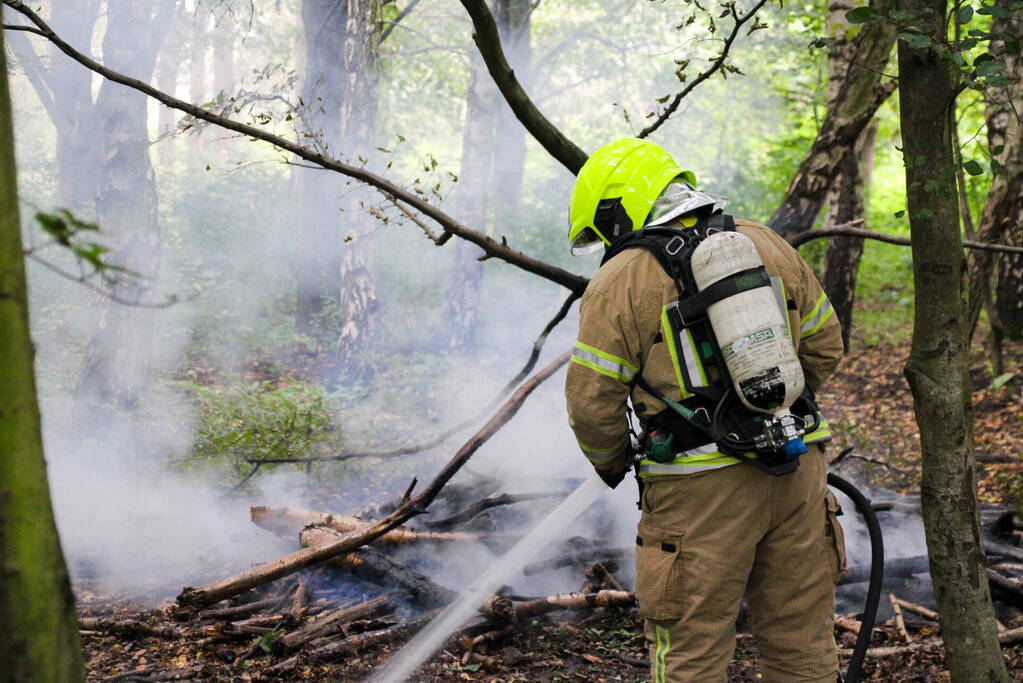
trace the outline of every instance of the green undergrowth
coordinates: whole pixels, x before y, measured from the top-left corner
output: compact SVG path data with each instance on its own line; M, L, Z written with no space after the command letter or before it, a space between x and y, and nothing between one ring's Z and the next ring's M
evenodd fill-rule
M214 471L226 476L238 476L252 467L246 461L276 458L296 458L337 453L344 443L337 416L337 403L322 387L295 379L284 378L276 381L252 381L239 378L226 378L223 382L210 385L189 381L177 381L172 383L191 400L195 409L195 433L190 454L176 463L181 469Z

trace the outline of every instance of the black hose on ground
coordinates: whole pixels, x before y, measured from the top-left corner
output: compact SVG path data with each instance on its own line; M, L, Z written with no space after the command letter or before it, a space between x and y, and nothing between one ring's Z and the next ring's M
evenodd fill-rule
M844 679L845 683L857 683L860 677L862 665L870 642L875 622L882 589L884 566L884 555L883 540L880 525L869 500L851 483L830 472L827 476L827 483L851 499L866 523L871 545L871 567L867 595L861 621L860 632Z

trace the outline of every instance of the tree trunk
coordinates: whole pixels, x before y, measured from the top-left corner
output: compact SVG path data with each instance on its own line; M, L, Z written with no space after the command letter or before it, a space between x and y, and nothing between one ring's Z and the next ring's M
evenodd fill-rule
M948 665L954 682L1008 681L986 576L980 526L968 372L964 269L951 128L955 91L954 68L929 47L913 48L900 39L898 46L901 118L916 297L912 350L904 372L911 387L922 450L921 502L932 578L942 623ZM898 9L909 14L937 45L946 41L945 0L898 0Z
M860 219L865 219L865 187L869 185L871 179L877 126L872 124L865 129L853 150L840 164L839 173L833 184L826 225L837 225ZM837 236L830 239L825 254L825 270L823 286L841 324L844 347L848 352L853 321L858 269L864 248L864 240L852 237Z
M10 45L56 129L56 204L71 210L80 217L91 220L95 217L96 182L99 175L99 120L92 102L91 79L82 77L80 66L51 45L47 64L40 60L25 33L9 32ZM51 4L51 26L72 45L88 48L98 14L99 0L54 0Z
M237 26L233 12L229 11L224 13L216 27L213 43L214 75L213 89L215 94L230 96L234 89L235 73L235 67L234 54Z
M834 95L816 139L794 175L783 199L768 224L781 235L794 235L811 229L844 157L851 152L876 111L894 89L894 83L883 76L896 32L895 26L887 22L865 24L848 45L848 53L856 55L855 65L845 70L846 76ZM881 13L890 7L892 0L874 0L871 5Z
M990 88L987 92L987 113L988 147L991 154L993 179L981 215L978 228L978 240L993 243L1007 243L1013 240L1011 227L1023 218L1023 135L1015 115L1023 105L1023 86L1018 80L1004 87ZM993 374L998 377L1003 371L1002 345L1003 331L1002 312L1013 318L1013 309L1020 310L1023 304L1018 297L1014 300L1011 292L1001 291L1009 297L995 302L992 287L992 280L1004 283L999 266L1013 263L1012 255L1000 255L978 250L971 254L969 260L969 339L972 344L982 308L987 311L990 331L989 342ZM992 40L990 50L993 56L1006 64L1006 74L1017 74L1020 63L1019 55L1005 52L1003 40ZM992 17L992 31L1002 33L1023 31L1023 11L1009 17Z
M197 10L198 14L192 17L190 24L191 34L188 38L189 86L189 101L201 106L207 102L207 95L206 78L207 74L206 53L207 42L206 27L208 17L206 13ZM202 137L201 129L192 131L188 137L188 145L194 153L202 148Z
M828 207L826 225L837 225L864 218L864 187L869 184L873 161L873 152L876 133L876 123L870 123L861 133L855 145L840 163L828 195ZM825 272L823 286L841 324L844 347L849 349L858 268L864 245L863 240L850 237L834 237L829 240L825 256ZM833 0L829 6L828 33L832 40L828 62L829 84L829 107L834 106L843 84L850 77L849 70L863 68L856 64L855 46L849 39L852 26L845 20L845 13L854 7L848 0Z
M73 596L52 511L47 479L33 369L33 346L30 336L27 292L19 222L13 132L4 40L0 31L0 346L5 352L0 367L0 483L0 621L5 627L0 643L1 680L10 681L71 682L84 680Z
M338 297L340 330L336 342L338 371L347 378L362 377L369 369L366 354L373 346L377 300L373 277L369 269L371 246L363 237L373 229L375 220L359 205L365 193L347 192L344 203L344 232L355 238L341 243L340 286ZM343 46L346 92L341 109L341 122L344 151L350 158L370 160L375 156L374 138L378 100L378 80L377 65L381 24L381 0L347 0L347 20Z
M98 221L114 246L112 260L142 277L138 284L117 284L113 292L124 300L141 299L158 274L161 244L156 180L149 156L149 138L147 126L147 99L140 93L111 82L104 82L95 104L101 123L102 162L96 204ZM151 309L127 306L105 298L98 303L97 322L86 347L83 369L75 393L74 432L81 438L88 434L102 438L98 433L123 426L128 434L136 434L129 417L149 382L154 315ZM108 7L107 28L103 43L104 62L110 67L148 81L152 77L157 51L175 0L162 0L154 5L126 0L111 0Z
M1016 79L1007 86L993 90L990 94L992 113L1002 130L1002 153L992 155L1004 167L995 177L985 208L985 218L987 213L987 205L991 205L993 230L1003 226L999 241L1016 246L1023 246L1023 129L1018 118L1023 112L1023 85L1020 54L1006 51L1003 41L992 41L992 50L1006 65L1005 73ZM1012 339L1023 339L1023 256L1016 254L1003 254L999 265L996 295L997 320L1005 336ZM1008 17L993 17L991 32L1018 36L1023 35L1023 10L1018 9ZM1011 3L1001 0L997 4L1006 7ZM998 146L992 143L993 153Z
M494 164L493 202L495 229L504 234L513 234L518 226L515 218L522 215L519 209L521 200L526 150L525 130L503 98L499 98L497 117L496 158L500 162ZM497 0L494 13L506 55L525 91L531 91L533 82L532 63L531 26L532 2L528 0Z
M459 181L455 192L460 214L465 222L479 230L487 228L488 201L492 188L492 175L494 167L495 124L499 93L478 50L471 53L470 81L468 89ZM441 319L441 327L436 337L436 345L447 350L464 350L472 346L475 338L483 274L482 263L478 260L484 253L477 246L462 241L457 245L455 269L449 287Z
M323 314L336 299L341 286L340 281L341 266L339 225L341 210L340 196L344 191L344 183L330 174L298 168L300 186L301 228L298 261L296 265L297 285L297 301L296 324L298 331L325 342L328 322ZM347 20L347 5L336 0L304 0L302 4L302 19L306 50L305 74L300 95L303 105L300 117L304 145L335 156L342 152L340 142L341 134L340 111L346 85L343 70L342 42Z

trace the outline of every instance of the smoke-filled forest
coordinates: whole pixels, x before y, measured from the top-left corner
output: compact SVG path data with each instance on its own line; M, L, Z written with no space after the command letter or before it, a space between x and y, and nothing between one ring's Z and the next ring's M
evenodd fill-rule
M659 472L644 401L704 428L735 466L673 479L734 472L785 482L739 462L735 432L714 431L734 381L710 411L684 407L699 397L673 354L683 406L636 382L644 369L583 339L615 260L572 254L578 203L612 142L666 151L680 169L672 184L724 211L805 268L805 283L783 282L778 292L786 349L798 349L816 428L830 430L816 447L806 416L776 423L806 450L838 479L814 528L834 539L816 560L836 598L825 625L838 668L817 679L777 663L770 616L743 577L722 629L728 680L912 681L1023 681L1023 3L1019 0L803 0L300 0L0 0L0 624L0 681L330 680L357 681L693 681L704 640L688 649L668 642L673 599L702 619L700 583L724 569L691 550L699 531L667 531L649 499L669 485L642 474ZM604 390L579 391L583 371L627 393L631 436L613 452L586 445L578 404L609 402ZM818 386L813 336L831 324L836 370ZM720 294L702 309L717 356L732 362L713 312L730 300ZM758 503L731 487L719 487L720 519ZM611 453L636 470L612 490L603 464ZM621 192L596 196L586 229L601 239L601 207ZM822 293L812 310L784 295L805 286ZM738 563L739 547L723 535L716 549ZM785 660L800 661L810 641L795 639ZM639 311L640 291L617 308ZM766 274L778 275L757 241Z

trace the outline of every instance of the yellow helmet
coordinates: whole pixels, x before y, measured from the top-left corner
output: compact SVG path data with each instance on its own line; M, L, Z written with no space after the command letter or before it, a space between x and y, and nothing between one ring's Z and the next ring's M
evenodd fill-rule
M603 146L590 156L579 172L571 197L568 236L574 254L586 253L609 244L616 238L629 231L642 228L655 201L671 181L680 178L693 186L697 181L692 171L681 169L671 156L656 143L636 138L623 138Z

